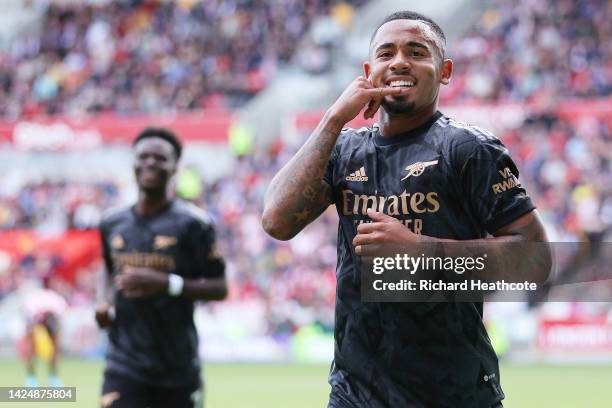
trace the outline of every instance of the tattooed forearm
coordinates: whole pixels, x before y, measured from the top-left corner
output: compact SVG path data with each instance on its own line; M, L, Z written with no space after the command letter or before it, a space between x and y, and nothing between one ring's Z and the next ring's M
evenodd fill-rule
M552 257L551 252L543 225L536 211L533 211L495 232L494 237L482 239L462 241L444 240L426 237L424 241L436 242L446 244L437 246L438 251L444 256L457 257L469 255L474 258L486 254L485 268L478 274L478 278L491 281L503 279L510 282L526 281L535 282L545 282L549 275L552 265Z
M331 201L331 188L323 179L331 154L342 126L325 117L299 151L277 174L273 179L265 196L262 223L265 230L273 237L284 240L290 239L321 214L329 205Z

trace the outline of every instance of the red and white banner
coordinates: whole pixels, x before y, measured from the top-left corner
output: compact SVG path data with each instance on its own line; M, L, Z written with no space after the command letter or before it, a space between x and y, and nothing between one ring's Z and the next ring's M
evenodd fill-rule
M98 230L94 229L88 230L69 230L62 233L51 235L42 235L33 230L0 230L0 252L5 252L17 263L21 262L27 256L53 261L55 270L63 279L69 282L73 282L79 269L87 267L101 259L101 241Z
M549 352L557 351L588 352L612 352L612 323L602 319L596 320L585 320L575 319L573 320L544 320L540 322L536 342L538 349Z
M556 113L562 119L572 123L578 123L583 120L594 120L607 123L612 128L612 98L590 100L571 100L560 102L552 107L541 107L533 104L511 103L488 104L476 103L466 103L459 105L444 105L440 108L442 112L463 122L472 123L486 128L493 131L512 129L520 126L528 116L549 111ZM298 112L290 123L293 132L299 133L308 133L314 129L324 115L324 111L318 110ZM369 126L378 121L378 117L366 121L360 113L354 120L348 123L345 127L356 128L364 126Z
M123 144L130 144L139 132L149 126L160 126L172 129L185 142L202 142L218 144L227 144L229 130L232 123L233 113L226 111L205 111L201 112L161 116L121 116L113 114L101 114L82 119L77 119L59 116L46 118L22 119L12 122L0 121L0 143L11 143L14 148L25 151L38 150L77 150L97 147L106 144L118 143Z

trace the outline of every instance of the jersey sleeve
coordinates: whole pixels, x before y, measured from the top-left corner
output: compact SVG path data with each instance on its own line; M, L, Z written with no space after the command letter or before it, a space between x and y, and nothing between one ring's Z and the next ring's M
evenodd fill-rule
M190 236L192 250L194 254L196 276L206 278L216 278L223 277L225 273L225 265L224 261L216 251L215 241L216 241L214 226L210 223L198 221L193 224Z
M101 241L102 249L102 253L104 264L107 274L111 275L113 272L113 265L110 248L108 240L108 234L104 223L101 223L99 229L99 233Z
M487 231L491 234L525 214L533 210L535 206L519 180L519 172L508 151L501 141L491 135L486 137L478 138L470 142L463 143L459 150L457 159L461 166L460 178L463 191L475 216L483 224Z

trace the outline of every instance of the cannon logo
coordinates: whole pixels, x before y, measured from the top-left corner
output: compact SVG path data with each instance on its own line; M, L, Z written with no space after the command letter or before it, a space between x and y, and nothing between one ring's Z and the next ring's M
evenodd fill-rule
M438 163L438 159L433 161L423 162L418 162L408 166L404 169L409 173L406 176L401 179L402 181L412 176L417 177L423 174L424 170L428 167L432 166Z
M172 236L164 236L160 235L154 237L154 241L153 245L154 249L159 250L163 250L168 248L177 244L177 238Z
M113 236L110 242L110 244L111 248L116 249L123 249L125 246L125 242L123 238L120 234L116 234L118 235Z

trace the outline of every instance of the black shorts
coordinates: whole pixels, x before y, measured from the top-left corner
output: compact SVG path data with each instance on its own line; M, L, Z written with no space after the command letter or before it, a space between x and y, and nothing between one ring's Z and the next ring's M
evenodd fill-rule
M330 401L327 407L328 408L344 408L344 405L340 405L332 401ZM495 404L490 408L504 408L502 404L502 402L499 402Z
M165 408L169 407L176 408L203 408L203 387L201 383L195 386L177 387L163 387L150 385L133 380L113 373L105 372L100 406L103 408Z

